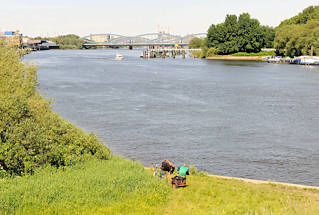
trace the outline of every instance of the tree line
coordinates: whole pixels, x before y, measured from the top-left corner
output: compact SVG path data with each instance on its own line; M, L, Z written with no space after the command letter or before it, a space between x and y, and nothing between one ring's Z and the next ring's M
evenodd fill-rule
M310 55L312 49L314 55L319 55L319 6L310 6L297 15L289 19L282 22L276 29L276 36L274 42L274 48L276 48L278 55L283 55L292 57L295 56L306 55Z
M307 8L299 14L287 20L282 21L280 25L275 28L261 25L259 21L251 17L248 13L244 13L238 16L234 15L227 15L224 22L216 25L214 24L209 27L206 38L204 39L195 38L189 43L190 48L202 48L202 57L214 55L229 55L237 53L259 53L262 48L276 48L276 55L289 56L294 56L307 55L311 54L311 49L314 55L319 54L319 6L312 6Z
M81 49L85 41L78 36L74 34L70 34L66 35L63 35L55 37L47 38L48 39L51 41L55 42L61 49Z

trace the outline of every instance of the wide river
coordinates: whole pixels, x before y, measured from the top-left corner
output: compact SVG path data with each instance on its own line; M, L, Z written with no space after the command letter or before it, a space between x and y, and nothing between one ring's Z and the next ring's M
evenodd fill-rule
M97 133L114 154L142 162L146 167L154 163L160 163L162 159L168 158L178 165L186 162L212 174L287 182L319 186L319 67L271 64L260 62L210 61L190 58L164 59L139 59L142 50L53 50L30 53L23 59L39 64L38 88L45 97L54 98L53 110L59 113L66 119L87 131ZM123 61L112 60L120 52L124 57Z

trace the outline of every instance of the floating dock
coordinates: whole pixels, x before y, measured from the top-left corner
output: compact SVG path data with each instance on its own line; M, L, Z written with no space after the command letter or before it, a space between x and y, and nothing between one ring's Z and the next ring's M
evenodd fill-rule
M148 49L144 51L140 57L143 58L163 58L170 57L174 58L177 56L182 56L182 58L185 58L187 54L188 54L195 51L201 51L201 49L193 49L175 48L156 48L154 49Z

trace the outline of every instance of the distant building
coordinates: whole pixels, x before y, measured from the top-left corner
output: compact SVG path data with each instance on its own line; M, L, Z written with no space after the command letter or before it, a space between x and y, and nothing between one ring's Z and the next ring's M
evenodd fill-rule
M94 42L106 42L110 41L110 35L108 34L91 34L90 36L90 40Z
M25 39L26 43L23 44L24 47L31 48L33 50L42 50L55 49L59 49L59 46L55 43L54 42L42 39L37 39L27 38Z
M194 35L187 35L186 38L189 42L190 41L195 38Z
M0 37L3 38L8 45L14 45L20 47L22 44L22 37L23 37L21 33L18 32L20 31L6 31L1 33L0 32Z

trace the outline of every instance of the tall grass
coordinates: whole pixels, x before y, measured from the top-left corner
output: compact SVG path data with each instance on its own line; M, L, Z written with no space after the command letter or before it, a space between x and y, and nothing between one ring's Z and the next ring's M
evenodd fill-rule
M39 169L34 175L14 178L0 182L0 214L154 214L195 215L199 214L234 215L312 215L319 214L319 192L269 184L254 184L241 181L212 177L192 171L195 175L188 176L187 188L173 189L167 184L144 169L140 163L113 156L112 160L89 160L72 166L57 169L49 166Z
M319 192L302 190L289 187L267 184L253 184L237 180L223 179L206 176L202 174L197 174L188 178L188 182L189 186L183 189L174 190L171 196L168 204L161 212L162 214L189 215L205 214L224 215L303 215L308 214L310 215L319 214Z
M34 175L10 179L0 182L0 214L154 214L167 200L167 195L170 189L164 182L147 173L144 168L140 163L131 161L116 157L108 161L98 160L90 160L76 165L72 167L67 167L58 169L51 167L41 168Z

